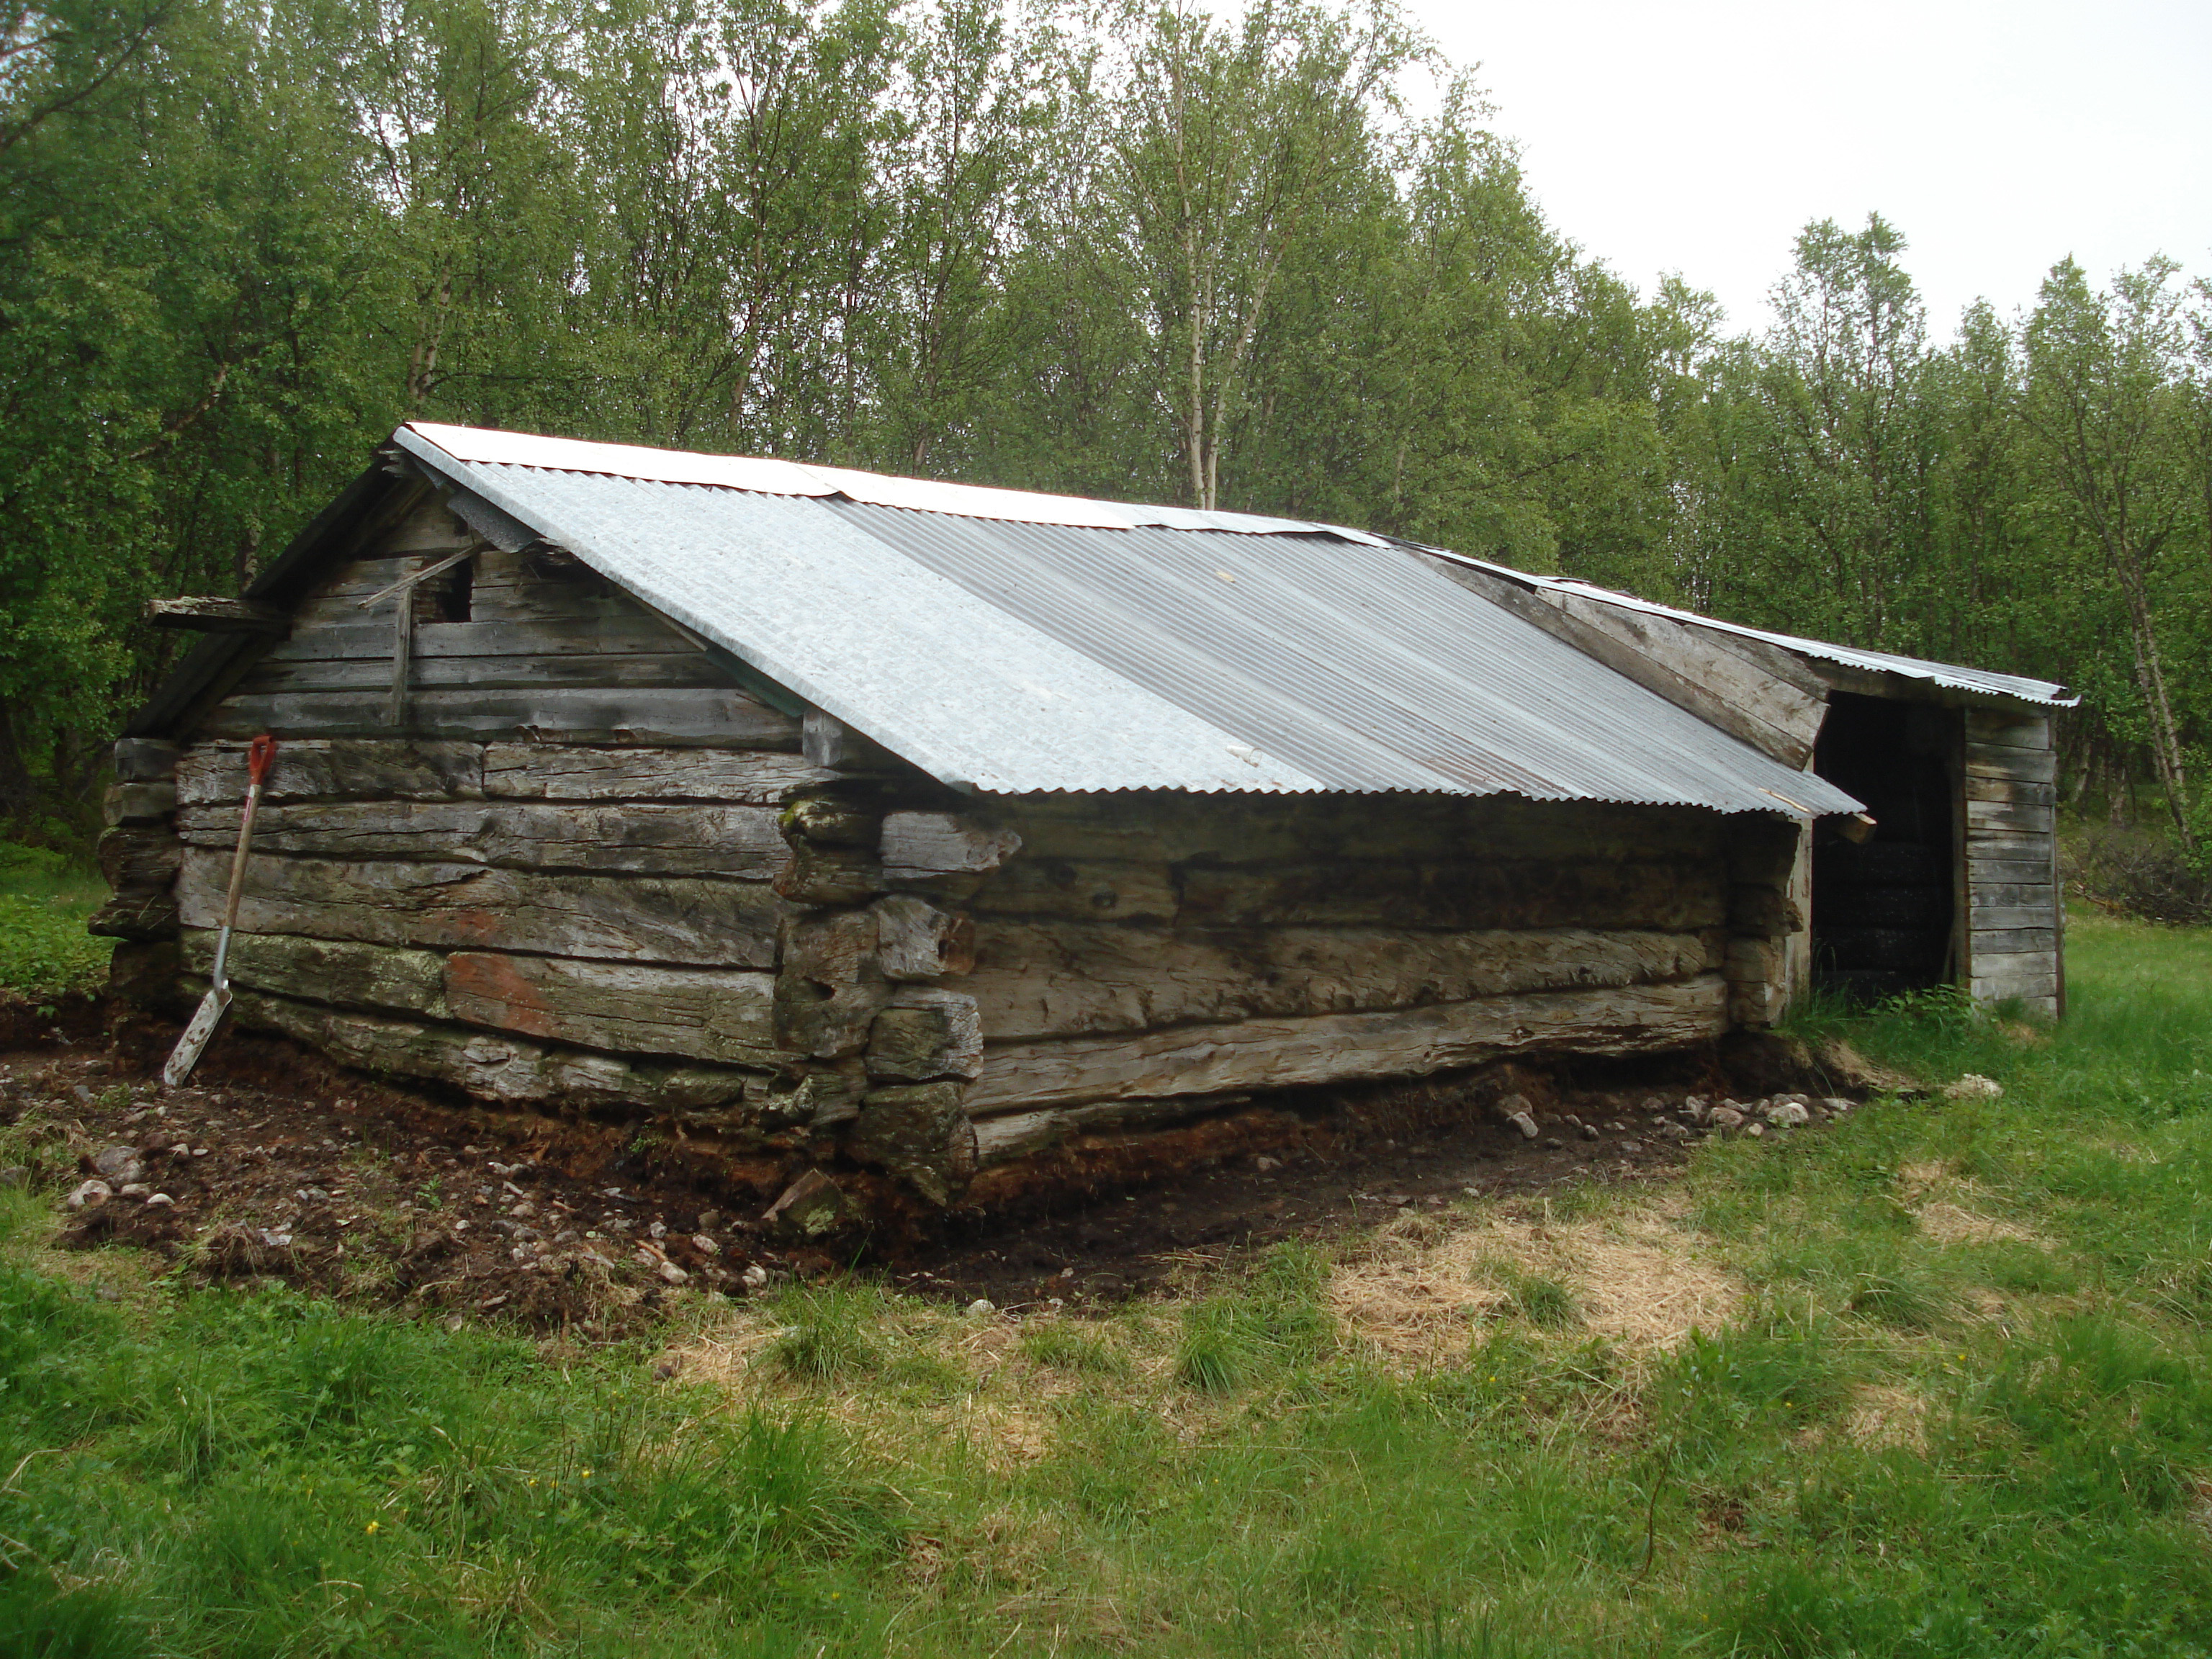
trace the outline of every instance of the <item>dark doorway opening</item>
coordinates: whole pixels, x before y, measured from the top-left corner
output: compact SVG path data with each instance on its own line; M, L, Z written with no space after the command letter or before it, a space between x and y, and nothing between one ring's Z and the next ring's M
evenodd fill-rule
M1863 801L1877 823L1871 839L1853 844L1830 821L1816 832L1813 857L1813 943L1815 985L1863 1003L1944 981L1956 973L1954 955L1955 797L1954 762L1963 735L1961 715L1954 708L1835 693L1816 745L1814 771Z

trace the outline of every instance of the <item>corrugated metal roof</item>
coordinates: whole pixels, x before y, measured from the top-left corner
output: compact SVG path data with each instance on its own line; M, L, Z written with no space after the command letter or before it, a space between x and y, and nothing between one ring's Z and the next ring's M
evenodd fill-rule
M1737 624L1650 601L1577 579L1536 575L1443 549L1428 549L1432 553L1537 587L1582 596L1635 611L1665 617L1771 644L1801 655L1869 672L1893 674L1958 690L2059 708L2077 706L2081 698L2063 685L2029 678L2000 674L1948 663L1863 649Z
M1852 812L1860 804L1820 780L1783 766L1454 583L1407 548L1292 520L1258 530L1236 515L1200 514L1123 508L1120 527L1072 510L1048 521L915 507L925 496L878 479L864 501L840 479L837 497L463 457L423 428L402 428L403 447L685 625L939 778L999 793L1137 789L1285 792L1395 790L1692 805L1728 811ZM549 452L486 441L461 447L544 460Z

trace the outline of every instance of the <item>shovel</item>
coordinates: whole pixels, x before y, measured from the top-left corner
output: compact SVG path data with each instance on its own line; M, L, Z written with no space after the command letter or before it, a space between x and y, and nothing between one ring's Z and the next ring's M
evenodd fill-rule
M253 738L247 757L248 785L244 804L238 845L230 877L226 907L214 958L210 989L202 1000L163 1068L162 1079L165 1087L180 1087L189 1077L234 1000L227 981L227 955L240 906L252 832L261 792L276 750L275 738L267 733Z

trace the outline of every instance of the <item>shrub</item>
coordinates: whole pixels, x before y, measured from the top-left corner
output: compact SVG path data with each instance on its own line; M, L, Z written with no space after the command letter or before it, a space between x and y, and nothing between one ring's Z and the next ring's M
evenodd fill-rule
M2184 924L2212 921L2212 872L2165 838L2142 830L2102 828L2090 830L2067 844L2061 872L2068 884L2097 902L2154 921Z

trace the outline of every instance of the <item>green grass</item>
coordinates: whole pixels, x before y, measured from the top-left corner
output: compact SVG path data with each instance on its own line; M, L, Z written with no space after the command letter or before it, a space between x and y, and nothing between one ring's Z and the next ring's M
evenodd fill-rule
M85 933L85 921L106 897L106 890L97 875L77 869L58 854L0 841L0 994L12 993L40 1003L63 994L95 990L105 981L113 942Z
M1850 1022L1855 1043L1939 1081L1972 1070L2004 1084L1998 1101L1871 1104L1827 1130L1698 1149L1678 1223L1731 1269L1744 1294L1733 1318L1644 1351L1607 1337L1568 1252L1518 1278L1485 1257L1474 1273L1508 1297L1442 1364L1395 1361L1364 1346L1333 1311L1329 1254L1271 1252L1232 1281L1097 1322L963 1315L869 1286L790 1291L757 1310L690 1309L665 1336L739 1357L653 1380L659 1345L583 1353L346 1311L292 1295L184 1291L118 1257L46 1255L53 1191L0 1194L0 1653L234 1655L1345 1656L1346 1659L1473 1659L1475 1655L2193 1656L2212 1645L2212 937L2084 920L2071 934L2072 1015L2046 1043L1929 1006ZM1599 1227L1651 1193L1587 1192L1546 1224Z

